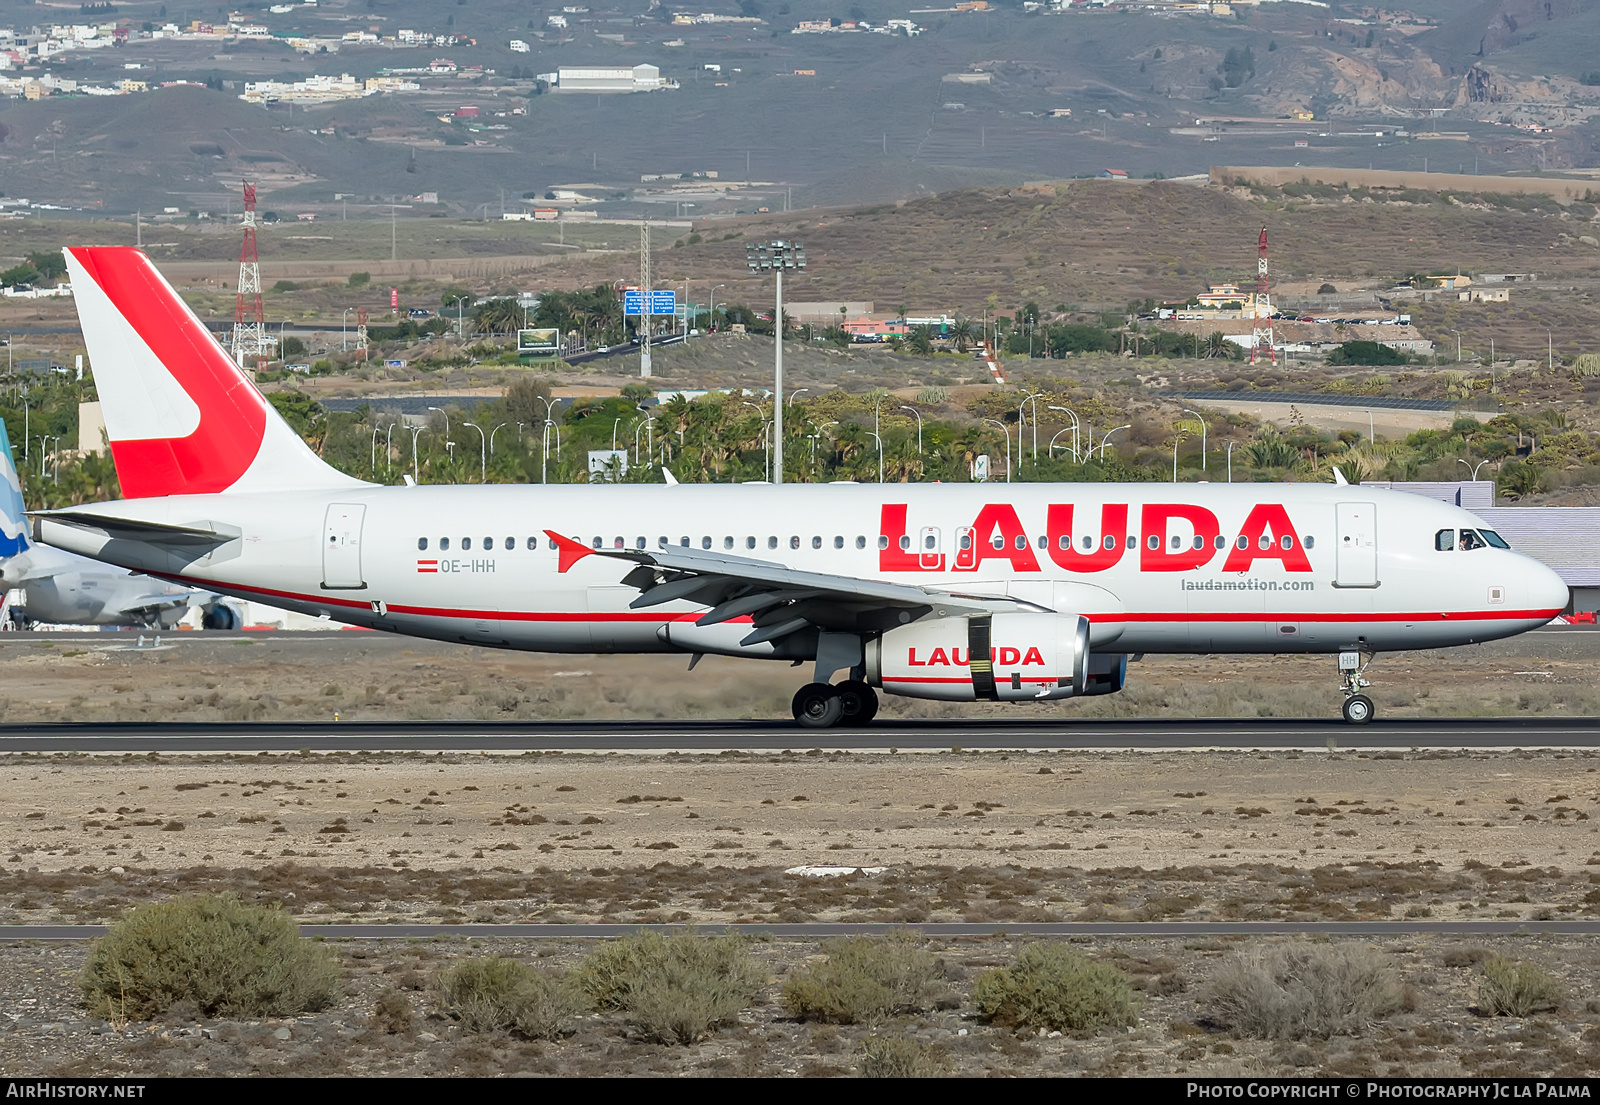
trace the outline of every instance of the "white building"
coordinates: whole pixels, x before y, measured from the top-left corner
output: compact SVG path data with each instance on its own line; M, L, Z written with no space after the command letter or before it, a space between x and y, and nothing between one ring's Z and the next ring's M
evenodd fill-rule
M530 49L529 45L526 41L514 39L509 41L509 48L512 52L529 53Z
M556 90L561 92L616 93L650 91L676 86L660 77L659 66L642 64L627 68L563 68L558 69Z

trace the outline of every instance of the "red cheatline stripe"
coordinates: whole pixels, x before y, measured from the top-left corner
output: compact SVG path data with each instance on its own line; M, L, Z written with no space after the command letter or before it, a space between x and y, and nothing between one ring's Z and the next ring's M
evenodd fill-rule
M886 684L893 683L932 684L969 684L973 681L970 676L964 677L893 677L885 676L882 681Z
M1135 623L1266 623L1461 622L1515 620L1547 621L1562 612L1557 608L1542 610L1511 610L1448 612L1295 613L1161 612L1086 615L1093 624ZM470 619L496 618L514 621L580 622L585 621L653 623L694 620L698 615L672 614L627 611L613 613L479 610L390 604L387 608L391 613ZM350 609L370 609L370 602L292 592L172 574L148 573L163 578L200 587L229 589L264 596ZM730 619L742 623L750 618Z

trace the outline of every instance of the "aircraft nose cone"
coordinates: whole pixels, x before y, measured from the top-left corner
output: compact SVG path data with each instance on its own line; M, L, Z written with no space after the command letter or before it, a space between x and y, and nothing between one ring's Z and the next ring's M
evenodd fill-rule
M1531 608L1540 611L1553 611L1558 613L1566 608L1570 599L1569 587L1556 572L1544 564L1530 563L1528 571L1528 591Z

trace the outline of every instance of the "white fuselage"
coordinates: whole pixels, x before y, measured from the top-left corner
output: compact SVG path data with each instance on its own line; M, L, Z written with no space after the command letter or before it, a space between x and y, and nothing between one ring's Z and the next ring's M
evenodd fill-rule
M178 496L98 504L97 514L169 525L213 524L239 536L197 560L100 538L42 519L41 537L61 547L196 586L362 626L443 640L548 652L706 652L794 658L769 646L739 647L750 625L692 626L705 607L682 601L630 610L639 590L622 582L631 565L607 557L584 556L562 573L548 529L592 547L650 548L684 543L799 570L1021 600L1043 609L1088 616L1095 651L1173 653L1385 651L1455 645L1508 636L1546 623L1566 606L1567 588L1550 568L1508 549L1437 550L1436 533L1483 525L1462 509L1412 495L1357 486L1262 484L1206 485L1135 484L889 485L362 486L336 491Z

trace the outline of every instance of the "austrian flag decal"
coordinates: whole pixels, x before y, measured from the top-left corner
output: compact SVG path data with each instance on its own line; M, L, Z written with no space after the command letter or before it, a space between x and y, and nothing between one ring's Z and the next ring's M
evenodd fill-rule
M438 573L438 560L417 560L417 573Z

